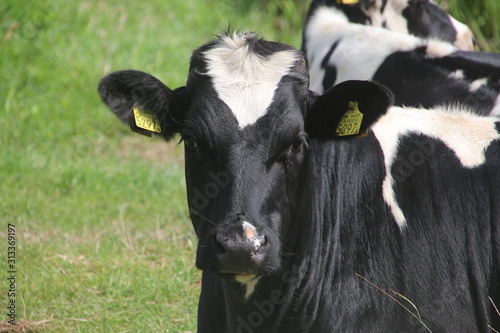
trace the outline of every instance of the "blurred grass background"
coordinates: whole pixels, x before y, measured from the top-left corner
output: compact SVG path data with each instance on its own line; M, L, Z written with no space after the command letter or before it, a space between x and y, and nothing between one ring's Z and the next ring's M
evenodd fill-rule
M470 27L475 37L477 45L477 49L488 52L498 52L500 49L499 40L500 42L500 3L496 0L485 0L481 1L473 0L437 0L436 2L446 10L456 19Z
M268 39L278 40L300 48L302 25L309 2L297 0L220 0L118 1L8 0L0 3L0 74L0 222L0 245L6 249L7 223L15 224L17 232L17 320L34 332L194 332L196 327L196 311L200 274L193 266L196 244L186 209L181 147L135 135L116 120L100 101L96 91L98 80L110 71L131 68L152 73L173 88L184 85L191 51L228 27L255 30ZM485 51L499 50L498 42L500 9L496 1L444 0L440 2L459 19L472 27L479 44ZM0 293L6 295L7 279L0 279ZM3 258L3 272L8 271Z

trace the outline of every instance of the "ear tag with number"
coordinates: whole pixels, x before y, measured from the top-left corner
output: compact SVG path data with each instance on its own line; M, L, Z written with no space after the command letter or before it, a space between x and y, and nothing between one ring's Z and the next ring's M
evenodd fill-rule
M359 0L337 0L337 3L340 4L345 4L343 5L351 4L355 4L359 3Z
M137 127L150 131L158 133L161 133L161 129L159 120L154 116L150 114L148 114L136 108L133 109L135 121Z
M363 115L360 111L358 107L358 102L352 102L352 101L348 103L349 111L345 112L340 121L337 127L336 131L335 136L340 136L357 135L360 131Z

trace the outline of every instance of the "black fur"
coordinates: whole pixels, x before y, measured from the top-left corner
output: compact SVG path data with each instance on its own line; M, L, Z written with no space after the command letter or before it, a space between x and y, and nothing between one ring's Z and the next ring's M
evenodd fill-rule
M395 105L411 106L428 108L445 104L460 104L468 107L473 111L483 115L489 114L496 102L498 92L494 89L492 84L481 87L475 91L470 92L471 79L457 79L449 76L454 71L449 69L451 63L445 58L439 58L429 59L426 55L426 48L422 47L408 52L396 52L387 57L374 74L373 79L389 88L395 94Z
M454 43L457 37L457 33L450 19L450 16L439 6L427 0L409 0L408 6L403 10L402 15L407 21L408 32L413 35L424 38L428 38L430 37Z

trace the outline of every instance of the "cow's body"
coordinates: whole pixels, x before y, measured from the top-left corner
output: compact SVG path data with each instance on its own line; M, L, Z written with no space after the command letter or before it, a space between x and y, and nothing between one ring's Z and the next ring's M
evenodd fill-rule
M320 93L334 85L347 80L374 80L390 88L396 97L395 101L396 105L422 107L428 108L444 104L462 104L481 115L500 115L499 91L500 87L500 56L496 54L460 51L449 44L433 40L425 40L412 36L375 27L351 23L343 13L335 7L319 6L309 15L304 32L304 42L311 78L311 89Z
M146 73L130 71L113 73L101 81L99 90L104 101L124 122L137 129L131 114L131 108L140 107L160 120L166 140L179 131L185 140L188 199L192 221L199 240L196 264L203 272L199 311L198 333L301 332L486 332L499 325L488 297L499 304L500 198L500 125L495 118L483 118L460 111L432 110L417 112L389 106L392 96L384 87L368 82L345 82L318 96L308 91L306 70L299 52L282 44L263 41L250 34L225 36L194 51L186 89L171 91ZM334 136L347 110L364 112L361 128L348 137ZM198 201L196 195L202 188L212 193L208 204ZM372 125L367 137L352 138Z

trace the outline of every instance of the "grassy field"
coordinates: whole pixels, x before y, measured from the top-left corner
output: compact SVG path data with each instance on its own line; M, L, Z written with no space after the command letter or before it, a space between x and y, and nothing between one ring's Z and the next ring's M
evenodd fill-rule
M8 225L15 225L16 252L16 314L19 327L36 332L193 332L196 327L196 310L200 273L193 267L196 242L186 210L181 147L133 134L116 120L100 101L96 89L99 78L113 70L132 68L152 73L173 88L184 84L191 50L229 27L256 30L269 39L279 40L300 47L302 21L309 3L297 0L236 0L103 1L19 0L0 2L0 72L3 78L0 82L0 241L2 253L0 292L5 296L9 288L6 256ZM475 21L484 45L497 50L498 26L490 19L500 17L498 5L491 0L488 12ZM4 331L7 299L2 304L0 332ZM471 9L464 5L457 11L462 15Z

